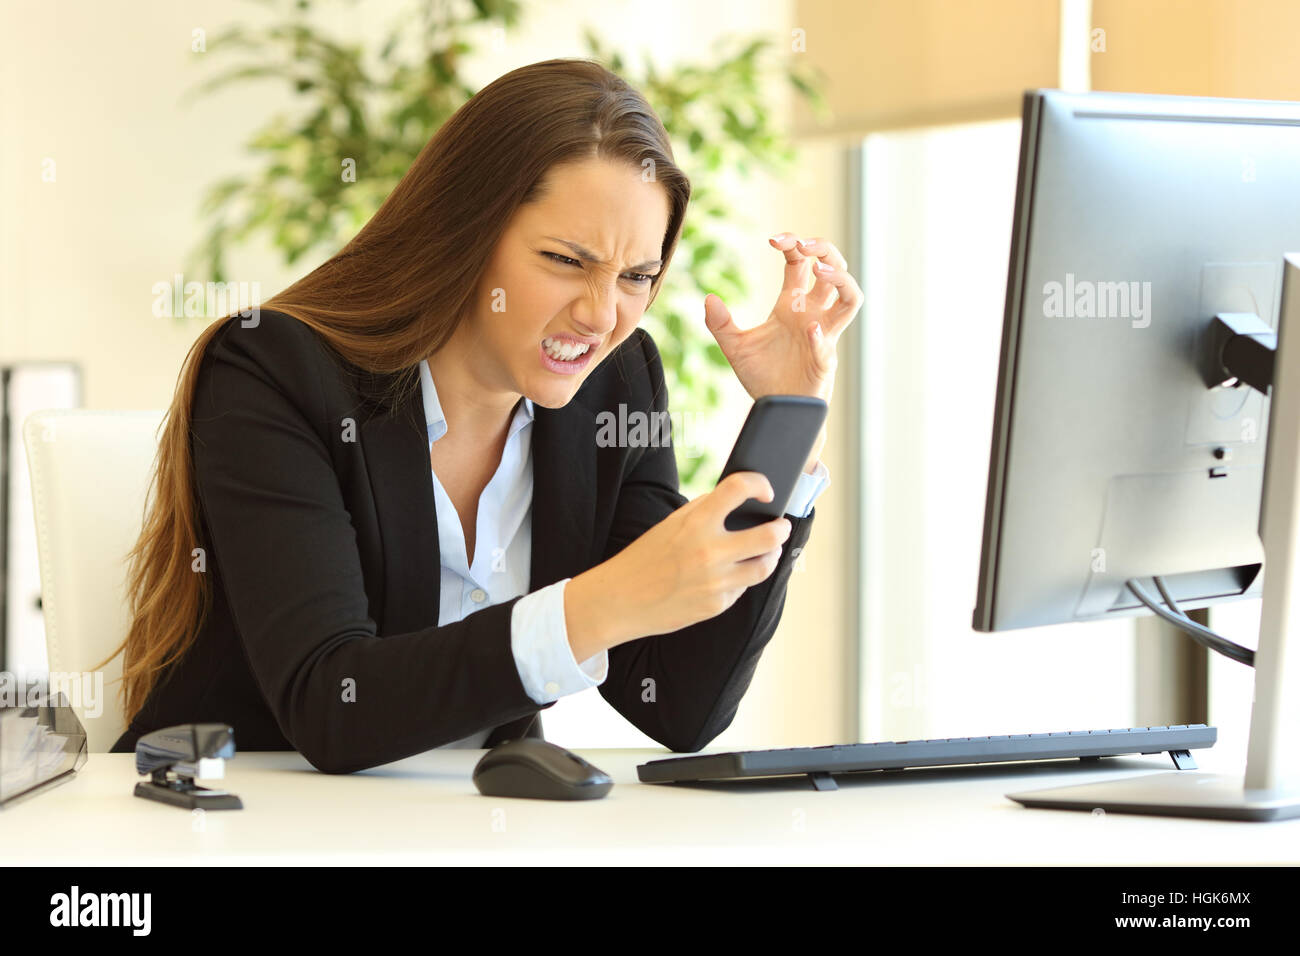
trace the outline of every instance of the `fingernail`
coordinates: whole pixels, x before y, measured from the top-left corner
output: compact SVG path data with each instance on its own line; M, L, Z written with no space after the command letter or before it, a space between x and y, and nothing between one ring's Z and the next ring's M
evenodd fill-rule
M798 245L805 248L809 247L815 244L815 240L807 239L798 239Z
M826 263L818 261L814 267L819 273L825 274L833 272L834 270L832 266Z
M785 233L780 233L770 237L769 241L780 241L788 235Z

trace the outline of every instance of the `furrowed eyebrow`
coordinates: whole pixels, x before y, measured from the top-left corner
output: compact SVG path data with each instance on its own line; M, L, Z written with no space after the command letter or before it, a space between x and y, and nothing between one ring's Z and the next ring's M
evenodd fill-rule
M598 256L576 243L557 237L547 236L543 238L561 243L574 252L577 258L599 265L607 265ZM656 268L662 265L662 259L658 259L626 267L630 270L641 272Z

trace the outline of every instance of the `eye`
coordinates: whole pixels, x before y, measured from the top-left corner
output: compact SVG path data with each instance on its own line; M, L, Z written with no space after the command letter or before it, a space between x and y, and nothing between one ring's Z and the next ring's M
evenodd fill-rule
M563 264L582 265L578 261L568 257L550 252L541 253L553 260ZM625 277L638 284L651 282L656 276L642 273L632 273Z

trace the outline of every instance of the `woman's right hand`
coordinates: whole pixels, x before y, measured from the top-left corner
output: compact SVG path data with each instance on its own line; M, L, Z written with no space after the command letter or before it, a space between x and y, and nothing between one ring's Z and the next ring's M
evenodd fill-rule
M729 531L723 526L727 516L749 498L771 502L773 491L765 476L756 472L736 472L723 479L714 489L691 500L654 525L614 557L569 580L565 588L566 627L575 660L581 662L605 649L643 636L670 632L718 615L733 605L747 588L770 577L792 528L788 519L779 518L745 530Z

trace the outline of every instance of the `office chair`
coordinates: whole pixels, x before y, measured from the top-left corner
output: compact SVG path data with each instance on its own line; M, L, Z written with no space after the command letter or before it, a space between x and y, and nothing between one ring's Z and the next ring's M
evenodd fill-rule
M41 595L50 673L74 674L88 672L122 642L130 625L126 592L127 554L138 540L163 411L97 411L57 409L33 412L24 422L23 430L31 480L41 580ZM101 687L95 680L78 680L84 689L79 696L65 690L87 733L89 752L107 752L127 727L119 697L122 662L120 654L104 668Z

